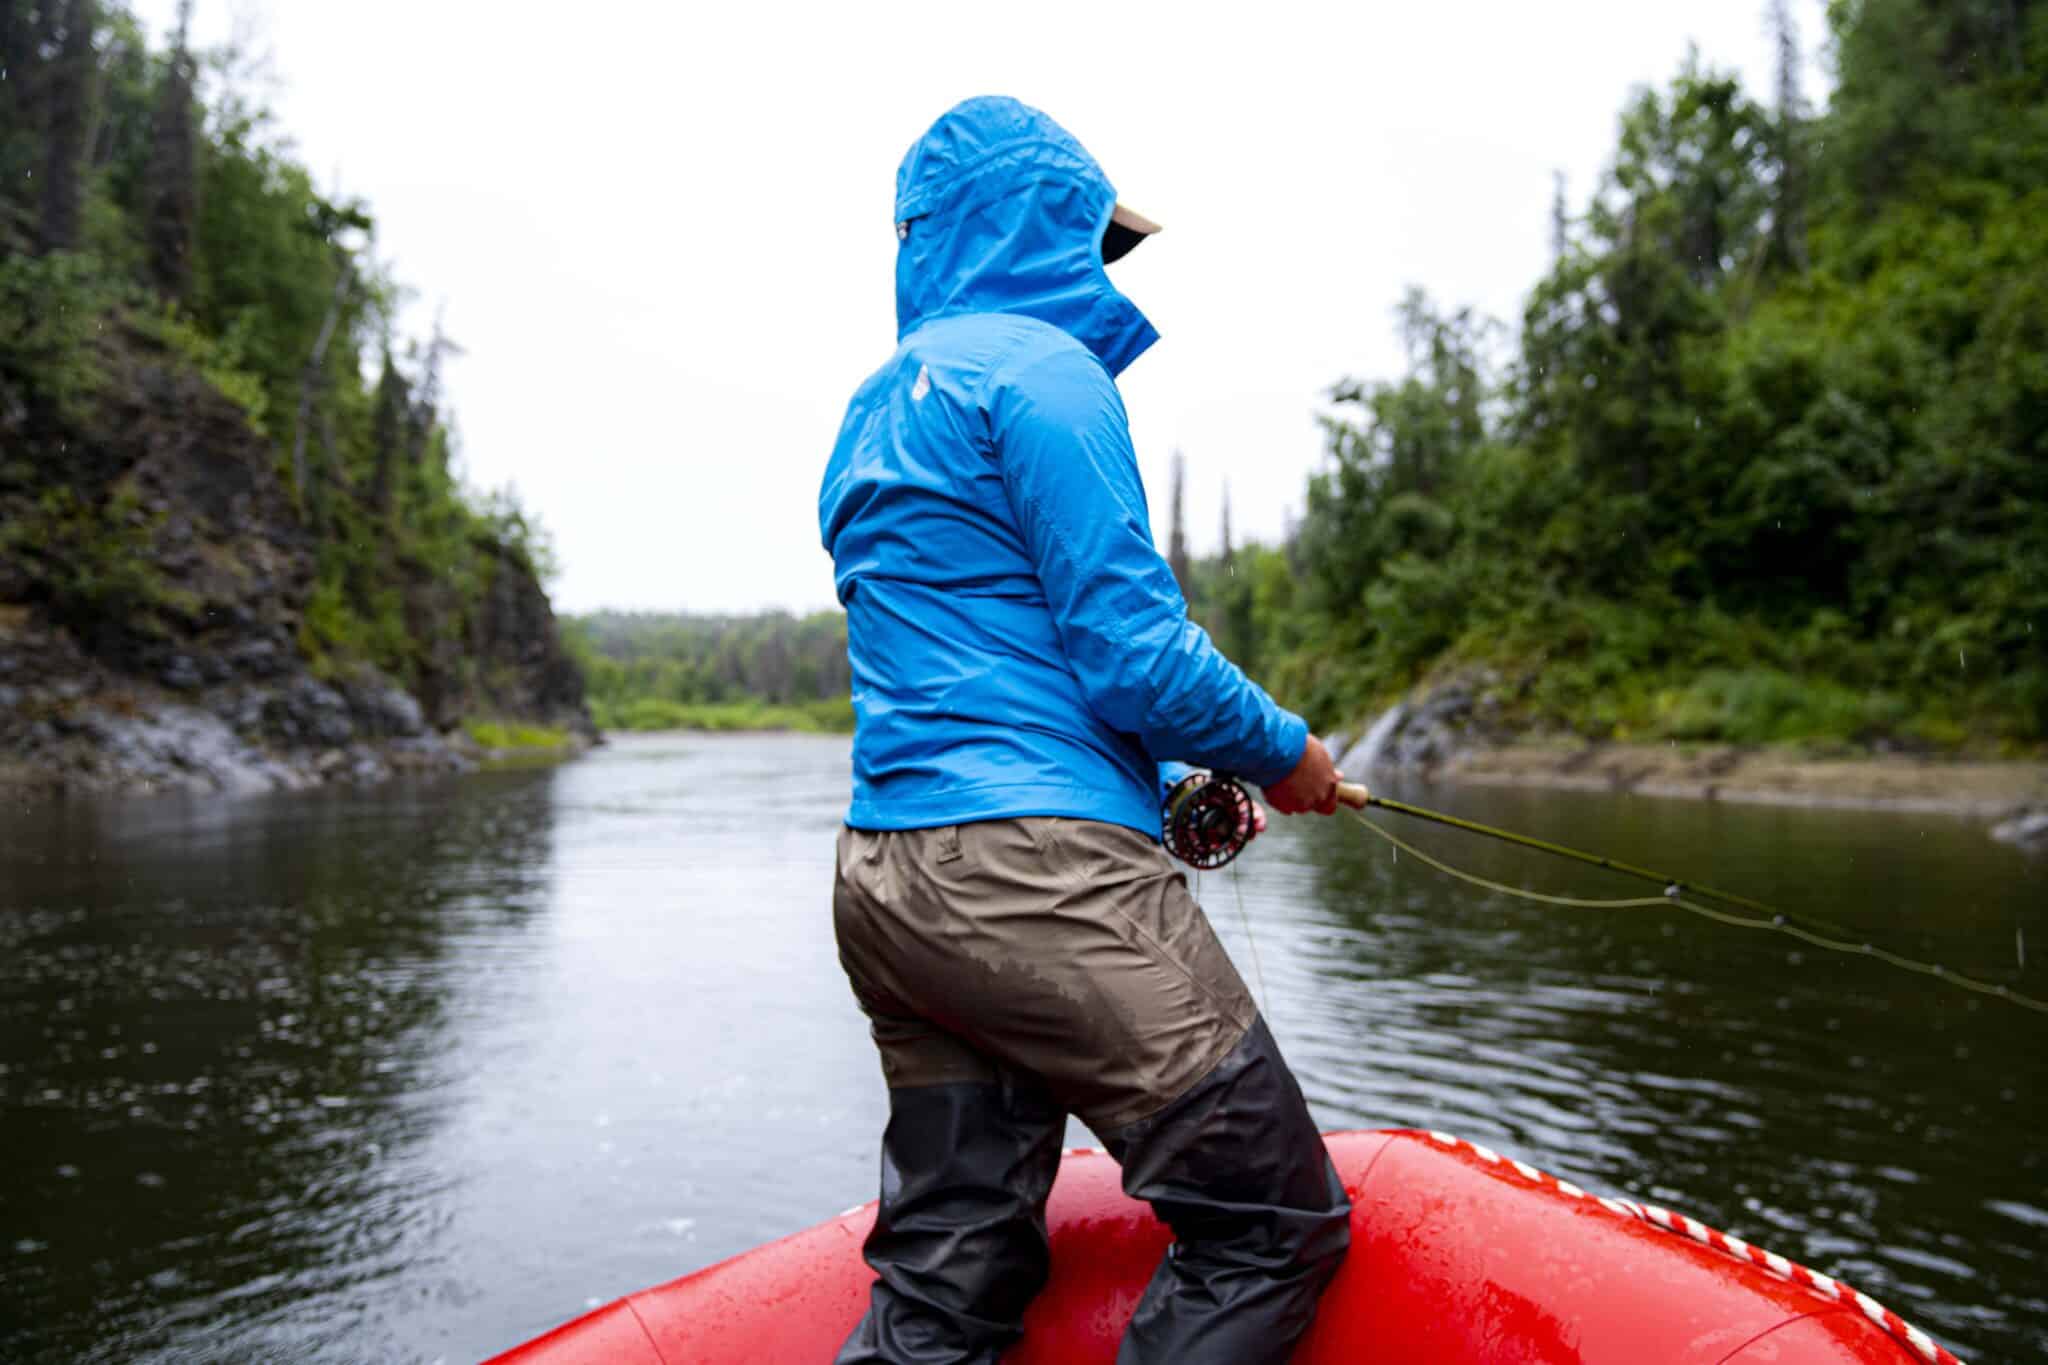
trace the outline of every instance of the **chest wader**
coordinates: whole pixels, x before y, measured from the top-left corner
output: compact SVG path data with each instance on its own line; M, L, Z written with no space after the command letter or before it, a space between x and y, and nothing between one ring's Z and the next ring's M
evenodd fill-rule
M834 908L841 960L871 1025L891 1097L882 1149L880 1210L863 1252L877 1273L868 1311L837 1357L841 1363L993 1362L1020 1335L1023 1312L1049 1273L1044 1215L1068 1113L1080 1116L1123 1167L1123 1189L1149 1203L1177 1235L1126 1329L1119 1361L1227 1365L1286 1360L1347 1249L1349 1207L1294 1078L1185 882L1153 841L1120 825L1030 817L914 831L841 831Z

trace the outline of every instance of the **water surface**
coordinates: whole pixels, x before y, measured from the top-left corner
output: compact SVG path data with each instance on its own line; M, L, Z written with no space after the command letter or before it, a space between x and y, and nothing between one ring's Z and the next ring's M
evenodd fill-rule
M830 855L848 777L843 739L679 736L629 739L562 769L279 797L86 801L0 810L0 1356L11 1361L463 1361L515 1343L593 1304L682 1273L870 1198L885 1097L829 940ZM1432 1126L1485 1142L1586 1186L1664 1202L1863 1288L1975 1360L2048 1359L2048 1019L1878 965L1668 912L1555 911L1493 896L1443 878L1339 819L1282 821L1235 869L1201 878L1202 899L1256 990L1325 1127ZM1617 854L1847 923L1876 940L2048 995L2038 957L2016 973L2019 935L2048 955L2048 870L1956 819L1410 785L1407 798ZM1386 817L1405 838L1486 876L1582 895L1636 895L1631 883Z

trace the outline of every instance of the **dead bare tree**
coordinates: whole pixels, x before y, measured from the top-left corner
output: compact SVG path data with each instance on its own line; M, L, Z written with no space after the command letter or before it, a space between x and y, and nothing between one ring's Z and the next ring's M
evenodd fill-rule
M445 327L445 302L437 309L431 335L422 357L420 382L412 408L407 451L409 472L416 473L424 464L434 431L440 420L438 409L442 380L442 368L445 361L464 354L464 349L447 334Z
M354 285L355 273L352 259L345 249L336 247L337 269L335 283L325 315L301 375L291 461L291 469L294 491L303 503L305 493L305 456L306 438L316 392L323 384L325 357Z

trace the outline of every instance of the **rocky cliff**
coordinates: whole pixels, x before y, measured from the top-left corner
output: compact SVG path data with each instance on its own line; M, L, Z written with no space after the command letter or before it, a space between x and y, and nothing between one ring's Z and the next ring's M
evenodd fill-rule
M395 674L321 648L305 627L320 549L306 510L279 472L279 451L216 386L144 333L124 330L99 344L100 379L91 402L64 411L34 398L0 403L0 784L65 789L254 789L380 779L400 771L459 769L476 756L459 728L464 719L485 717L555 727L579 742L594 739L577 667L564 651L547 596L523 557L484 538L473 547L483 581L457 593L424 564L397 563L407 644Z

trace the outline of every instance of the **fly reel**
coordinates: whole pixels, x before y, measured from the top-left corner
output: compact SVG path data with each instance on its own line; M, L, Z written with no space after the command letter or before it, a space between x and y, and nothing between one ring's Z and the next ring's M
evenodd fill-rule
M1193 868L1210 871L1228 864L1247 846L1254 832L1255 811L1250 795L1236 779L1228 776L1204 776L1197 774L1181 780L1169 794L1163 818L1162 839L1168 852Z

